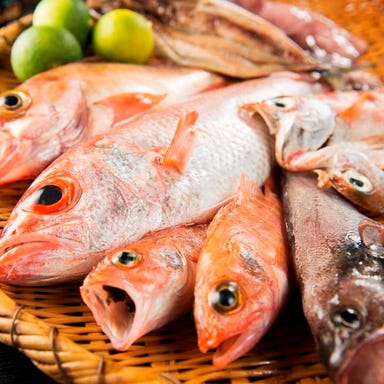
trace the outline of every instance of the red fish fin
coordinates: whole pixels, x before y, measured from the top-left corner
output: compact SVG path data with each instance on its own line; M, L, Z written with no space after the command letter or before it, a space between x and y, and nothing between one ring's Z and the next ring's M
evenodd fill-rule
M338 116L349 122L351 122L357 118L357 117L363 113L364 108L366 101L375 100L375 99L374 95L370 92L363 92L359 97L353 104L344 110L338 113Z
M360 221L358 228L359 232L362 242L369 250L371 256L376 257L382 258L384 254L384 225L374 220L368 218Z
M174 136L167 150L164 155L162 162L162 165L172 167L181 174L184 172L194 144L196 134L196 130L194 127L196 121L198 117L198 113L194 111L184 113L179 120Z
M114 123L127 119L137 114L145 112L149 110L161 102L168 94L156 94L137 92L133 92L131 93L125 93L114 95L98 101L94 104L100 104L112 109L114 113Z

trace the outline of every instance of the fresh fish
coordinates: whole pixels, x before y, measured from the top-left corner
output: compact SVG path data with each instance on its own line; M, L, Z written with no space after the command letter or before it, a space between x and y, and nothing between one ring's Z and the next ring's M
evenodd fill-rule
M257 185L242 178L238 197L223 207L214 218L208 229L207 238L198 262L195 292L194 316L198 337L198 344L201 351L205 352L210 349L217 348L213 358L213 364L217 366L225 366L252 349L270 327L286 300L288 292L288 246L285 235L283 209L279 198L271 189L271 178L267 181L263 193Z
M223 85L223 78L202 70L160 65L146 66L112 63L73 63L50 70L35 76L14 89L0 93L0 185L22 179L30 179L36 177L47 165L73 145L94 135L108 131L112 124L140 113L158 105L164 105L183 100L194 94Z
M84 301L91 310L96 321L111 341L113 347L118 350L125 350L143 335L170 322L188 311L192 310L196 263L206 235L207 225L186 226L174 227L151 233L136 242L128 244L113 252L101 261L93 271L87 276L80 289L81 295Z
M333 190L322 190L317 188L315 175L287 173L283 195L289 239L292 247L292 259L301 292L304 312L317 344L320 356L329 369L330 374L338 384L382 384L384 375L382 360L384 353L384 225L365 216Z
M299 71L305 71L322 68L322 64L308 54L294 42L279 28L262 18L228 1L220 0L167 0L163 1L117 0L112 2L108 0L88 0L87 4L91 9L104 13L114 8L129 8L144 15L152 22L155 39L155 50L157 55L168 58L179 64L186 65L191 65L238 78L251 78L268 75L273 72L284 70Z
M383 125L384 119L384 92L379 90L366 92L332 92L322 95L314 95L306 98L291 96L278 97L264 100L247 108L259 112L268 125L271 134L275 135L275 154L278 164L287 170L296 172L315 171L319 176L319 186L332 186L338 191L355 204L373 213L383 213L383 197L384 143Z
M231 0L235 3L264 18L284 31L293 40L304 49L308 51L321 62L336 67L350 67L361 55L367 51L369 45L364 40L352 34L348 31L340 26L332 20L319 13L290 4L272 1L258 0Z
M82 278L106 255L123 245L137 240L150 231L185 223L197 223L209 221L220 207L236 194L239 179L242 173L258 185L262 185L270 172L272 163L270 138L261 119L257 116L250 116L241 109L241 105L283 93L302 94L321 92L324 88L307 76L289 73L280 73L265 78L242 82L197 96L187 101L144 114L130 122L121 125L112 132L71 148L38 176L22 197L9 217L0 241L0 280L15 284L50 284Z

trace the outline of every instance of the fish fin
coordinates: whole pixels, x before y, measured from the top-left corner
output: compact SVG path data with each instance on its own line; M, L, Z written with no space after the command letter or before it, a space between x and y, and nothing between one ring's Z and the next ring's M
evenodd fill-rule
M248 178L246 176L243 172L240 177L240 180L238 192L238 199L241 201L254 200L252 199L258 198L262 195L262 191L261 189L255 182Z
M195 123L198 117L198 113L194 110L189 112L183 113L179 120L174 136L170 144L163 157L161 165L165 166L169 166L174 168L178 173L183 174L192 151L196 135Z
M367 218L363 219L359 222L358 228L362 243L368 248L368 251L372 257L384 258L384 225L372 219Z
M317 169L313 171L317 174L318 178L318 187L322 189L328 188L332 186L331 181L330 183L328 172L324 170Z
M103 99L99 100L94 104L102 105L112 109L114 113L114 123L127 119L137 114L146 112L161 102L168 94L156 94L140 92L131 92L129 93L124 93L113 95Z
M372 92L363 92L354 103L353 103L347 108L338 113L337 116L345 120L350 123L362 114L364 110L364 106L367 101L371 101L376 99L375 98Z

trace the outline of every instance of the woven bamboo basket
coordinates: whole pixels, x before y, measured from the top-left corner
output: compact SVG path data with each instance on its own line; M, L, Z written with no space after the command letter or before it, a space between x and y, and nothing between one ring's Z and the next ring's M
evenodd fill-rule
M330 384L325 367L321 364L312 338L302 313L298 295L293 293L291 299L273 327L253 350L223 370L211 365L212 353L201 354L198 350L192 315L188 315L142 338L126 352L119 352L115 350L95 322L92 315L80 298L78 285L63 285L51 287L19 287L0 285L0 341L16 348L24 354L40 369L59 383L163 383L223 383L242 384L254 382L266 384L289 383L314 384ZM373 71L384 79L384 0L379 0L298 0L289 2L323 13L358 36L363 37L371 47L361 60L375 65ZM28 182L18 182L0 189L0 226L3 227L14 205L28 186ZM16 83L10 72L0 70L0 89L10 88Z

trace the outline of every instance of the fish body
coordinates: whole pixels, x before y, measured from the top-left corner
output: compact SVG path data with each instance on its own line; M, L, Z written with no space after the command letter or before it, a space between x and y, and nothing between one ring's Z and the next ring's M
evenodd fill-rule
M121 245L137 240L150 231L186 223L201 223L211 219L220 207L236 194L240 175L243 174L258 185L262 185L270 172L272 164L270 138L261 119L246 114L240 107L250 101L287 92L301 94L320 91L319 84L292 73L283 73L266 78L239 83L192 98L184 102L143 114L139 117L118 127L112 132L71 148L36 178L15 207L3 232L0 242L0 280L16 284L49 284L83 278L99 260Z
M111 341L113 347L118 350L125 350L143 335L173 320L192 309L195 278L196 263L205 238L207 225L196 225L188 227L182 226L169 228L148 234L138 241L126 245L106 256L86 278L80 289L81 295L84 301L91 310L96 321Z
M113 63L72 63L38 74L14 89L4 91L0 96L0 161L0 185L14 181L34 178L53 160L73 145L95 135L108 131L114 123L150 109L156 106L169 104L183 100L194 94L223 85L223 79L216 75L197 69L155 65L147 66Z
M194 314L200 351L205 352L210 349L217 348L213 358L213 365L225 366L252 349L270 327L285 302L288 291L288 246L286 240L282 205L278 197L271 189L269 181L264 188L264 193L253 183L242 179L238 196L222 208L214 218L208 229L207 237L198 262L195 292Z
M322 190L317 188L315 175L287 173L283 191L283 198L287 224L288 235L292 250L292 261L301 292L304 312L317 344L320 356L329 369L330 374L338 384L355 384L360 383L381 384L384 372L381 358L384 352L384 271L383 267L384 247L384 229L383 225L365 216L333 190Z

